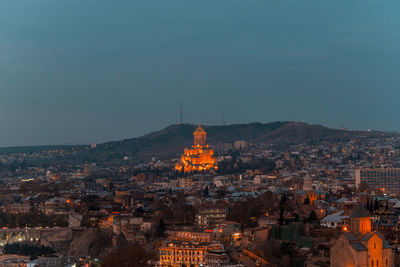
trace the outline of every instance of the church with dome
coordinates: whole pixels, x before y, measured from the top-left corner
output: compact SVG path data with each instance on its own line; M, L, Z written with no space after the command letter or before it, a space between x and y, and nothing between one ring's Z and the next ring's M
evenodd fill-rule
M313 188L313 180L310 174L308 172L303 179L303 183L302 190L297 190L296 193L299 197L300 202L306 204L313 204L314 201L321 200L325 199L325 192L322 190Z
M394 267L392 249L388 242L384 238L382 234L376 231L372 231L370 215L361 203L351 212L349 226L344 228L344 230L330 249L330 267Z
M207 134L205 130L199 125L193 134L194 138L194 143L191 148L185 148L184 153L181 157L179 162L175 166L175 170L179 172L191 173L192 172L199 172L213 170L217 170L218 168L216 159L214 155L214 150L210 148L206 141Z

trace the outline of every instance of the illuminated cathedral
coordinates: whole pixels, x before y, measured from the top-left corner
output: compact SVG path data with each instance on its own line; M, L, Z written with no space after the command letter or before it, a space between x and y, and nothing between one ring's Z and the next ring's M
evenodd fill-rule
M194 138L194 143L191 148L185 148L184 153L181 157L179 162L175 165L175 170L181 172L194 172L207 171L211 169L218 170L217 161L214 155L214 151L206 143L206 138L207 134L203 128L199 125L193 134Z

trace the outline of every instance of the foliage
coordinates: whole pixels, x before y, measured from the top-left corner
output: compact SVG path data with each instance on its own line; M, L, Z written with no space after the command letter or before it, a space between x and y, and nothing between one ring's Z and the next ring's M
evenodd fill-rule
M310 200L308 196L307 196L304 201L303 204L304 205L310 205Z
M6 244L3 249L3 253L6 254L13 254L27 256L40 256L51 255L57 252L50 247L44 246L40 246L27 243L13 243L11 244Z
M271 192L267 192L255 199L249 198L247 202L237 202L231 205L227 219L227 220L234 221L240 223L244 227L253 227L257 226L257 221L253 218L258 218L262 215L267 211L268 211L272 208L274 201L273 196Z
M158 225L158 232L159 236L162 236L166 230L166 226L164 222L163 218L161 218Z
M310 212L309 218L309 222L312 223L318 220L317 216L314 210Z
M267 239L257 246L256 251L257 253L270 262L275 266L283 267L284 266L295 266L296 258L296 244L271 239Z
M151 257L142 247L134 245L129 245L120 249L113 251L106 256L103 261L103 267L138 267L136 266L145 267L149 267L154 266L150 263Z
M279 225L283 225L284 223L284 208L282 202L280 205L279 221Z
M22 227L54 227L52 226L67 227L68 225L68 221L67 216L59 215L47 216L41 213L34 212L23 214L13 214L0 212L0 226L5 227L11 228Z
M203 191L203 196L209 196L209 193L208 184Z
M232 159L223 161L218 164L218 172L219 174L242 173L248 169L255 170L257 169L263 171L264 173L268 173L275 169L275 162L269 159L265 158L252 159L250 162L245 163L238 159L237 155L236 154L232 154Z

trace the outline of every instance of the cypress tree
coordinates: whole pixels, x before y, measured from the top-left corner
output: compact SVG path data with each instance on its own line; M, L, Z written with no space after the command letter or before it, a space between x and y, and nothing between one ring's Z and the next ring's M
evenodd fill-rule
M208 185L207 185L204 190L203 192L203 196L209 196L209 192Z
M281 203L284 204L286 203L287 199L285 192L284 192L281 199Z
M282 226L284 222L284 218L283 214L284 212L284 208L282 204L280 206L280 212L279 221L279 225Z

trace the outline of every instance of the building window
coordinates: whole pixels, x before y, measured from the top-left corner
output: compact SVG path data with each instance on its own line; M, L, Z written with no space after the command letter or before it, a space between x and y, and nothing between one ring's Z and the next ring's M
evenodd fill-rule
M371 267L374 267L374 261L372 259L371 263Z
M376 249L376 243L374 243L374 249Z

